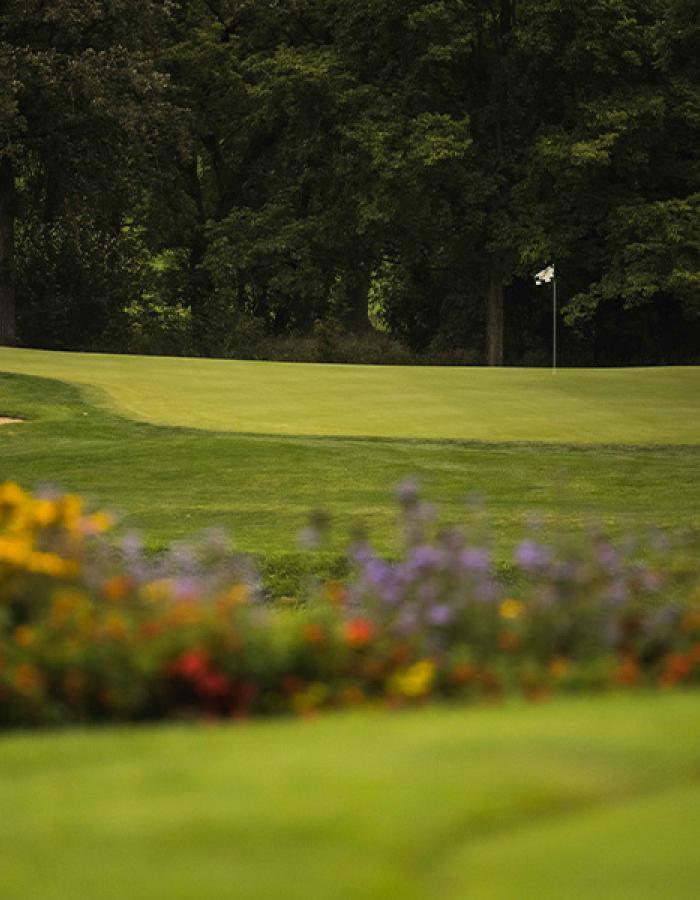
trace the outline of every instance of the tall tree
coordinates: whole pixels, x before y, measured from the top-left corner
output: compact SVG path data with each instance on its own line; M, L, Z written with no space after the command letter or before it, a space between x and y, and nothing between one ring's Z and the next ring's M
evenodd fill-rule
M15 256L17 226L31 221L40 227L63 227L74 234L101 232L113 238L119 236L145 161L144 150L152 133L164 119L163 95L167 80L156 70L150 50L162 11L160 3L117 0L5 0L0 17L0 305L0 343L11 344L16 340L16 308L22 313L22 296L16 299Z

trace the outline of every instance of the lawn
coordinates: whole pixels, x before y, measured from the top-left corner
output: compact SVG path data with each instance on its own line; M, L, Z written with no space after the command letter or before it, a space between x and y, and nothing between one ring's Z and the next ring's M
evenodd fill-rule
M7 813L0 820L0 897L6 900L74 900L79 897L121 900L196 900L286 898L493 900L689 900L696 897L700 874L697 835L700 828L700 697L680 693L560 700L546 705L424 710L405 714L349 713L300 723L287 721L236 726L169 726L11 735L0 738L0 806Z
M359 900L463 900L684 900L696 897L700 866L696 845L700 819L700 697L695 693L636 693L556 700L549 704L438 708L392 714L362 711L305 721L206 726L190 724L1 735L0 739L0 808L11 813L0 818L0 900L72 900L80 896L112 900L208 900L213 898ZM290 556L309 510L323 506L338 520L330 547L340 550L354 522L365 522L382 550L392 550L396 515L391 486L417 474L448 520L464 518L467 494L483 494L502 557L533 510L559 532L598 518L614 529L700 525L700 369L543 372L315 366L0 351L0 413L27 419L0 427L0 475L30 487L51 482L123 512L126 524L142 528L154 546L219 523L233 530L240 548L275 558Z
M332 534L332 548L341 549L354 522L365 522L381 549L391 549L396 517L392 487L403 478L417 474L430 498L440 503L446 519L464 519L464 498L476 491L484 497L501 552L505 554L529 513L536 511L556 529L570 528L596 518L617 529L647 525L682 527L700 522L700 452L696 446L662 446L662 426L653 447L509 442L500 443L248 435L162 426L132 420L96 401L96 394L58 381L0 373L0 413L27 417L27 423L0 426L0 479L16 479L28 488L48 482L78 492L124 513L127 523L143 529L152 543L159 544L220 523L232 531L241 549L269 554L288 554L296 549L296 536L311 509L329 509L338 523ZM43 372L51 355L24 352L15 358L40 360L34 368ZM686 394L691 397L695 370L681 371L676 391L687 381ZM141 381L143 393L158 393L152 383ZM95 357L83 356L85 378ZM15 355L0 353L0 367ZM183 372L196 363L179 359ZM204 392L199 399L203 408L209 400Z

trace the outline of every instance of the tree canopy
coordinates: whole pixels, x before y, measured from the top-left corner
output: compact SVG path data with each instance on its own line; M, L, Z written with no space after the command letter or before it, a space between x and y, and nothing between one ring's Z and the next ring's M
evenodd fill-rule
M362 335L380 329L427 357L458 352L473 362L543 363L550 338L548 301L533 284L532 273L554 261L564 302L563 341L569 363L677 362L697 359L700 316L700 14L692 0L318 0L110 0L5 0L0 15L0 342L60 347L245 355L267 338L310 334L322 326Z

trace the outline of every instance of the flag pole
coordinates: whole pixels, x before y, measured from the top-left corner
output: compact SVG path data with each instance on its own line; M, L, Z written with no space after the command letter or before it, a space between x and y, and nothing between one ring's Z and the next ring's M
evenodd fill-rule
M552 278L553 284L553 372L556 372L557 364L557 284L556 271Z
M540 285L552 282L553 287L552 308L552 322L553 326L552 345L552 371L555 372L557 368L557 283L555 265L551 264L539 272L535 276L535 285Z

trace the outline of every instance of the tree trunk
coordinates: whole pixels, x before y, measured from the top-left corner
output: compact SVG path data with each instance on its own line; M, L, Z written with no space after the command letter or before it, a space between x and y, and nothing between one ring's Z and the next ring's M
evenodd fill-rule
M503 366L504 304L504 288L502 280L496 273L492 273L489 283L488 296L487 350L488 366Z
M343 279L342 302L342 319L345 326L351 333L360 334L367 332L370 328L369 315L369 302L370 276L364 267L358 265L354 270L346 273Z
M15 227L15 181L12 161L4 156L0 161L0 345L13 346L16 342L16 318L15 295L14 261Z

